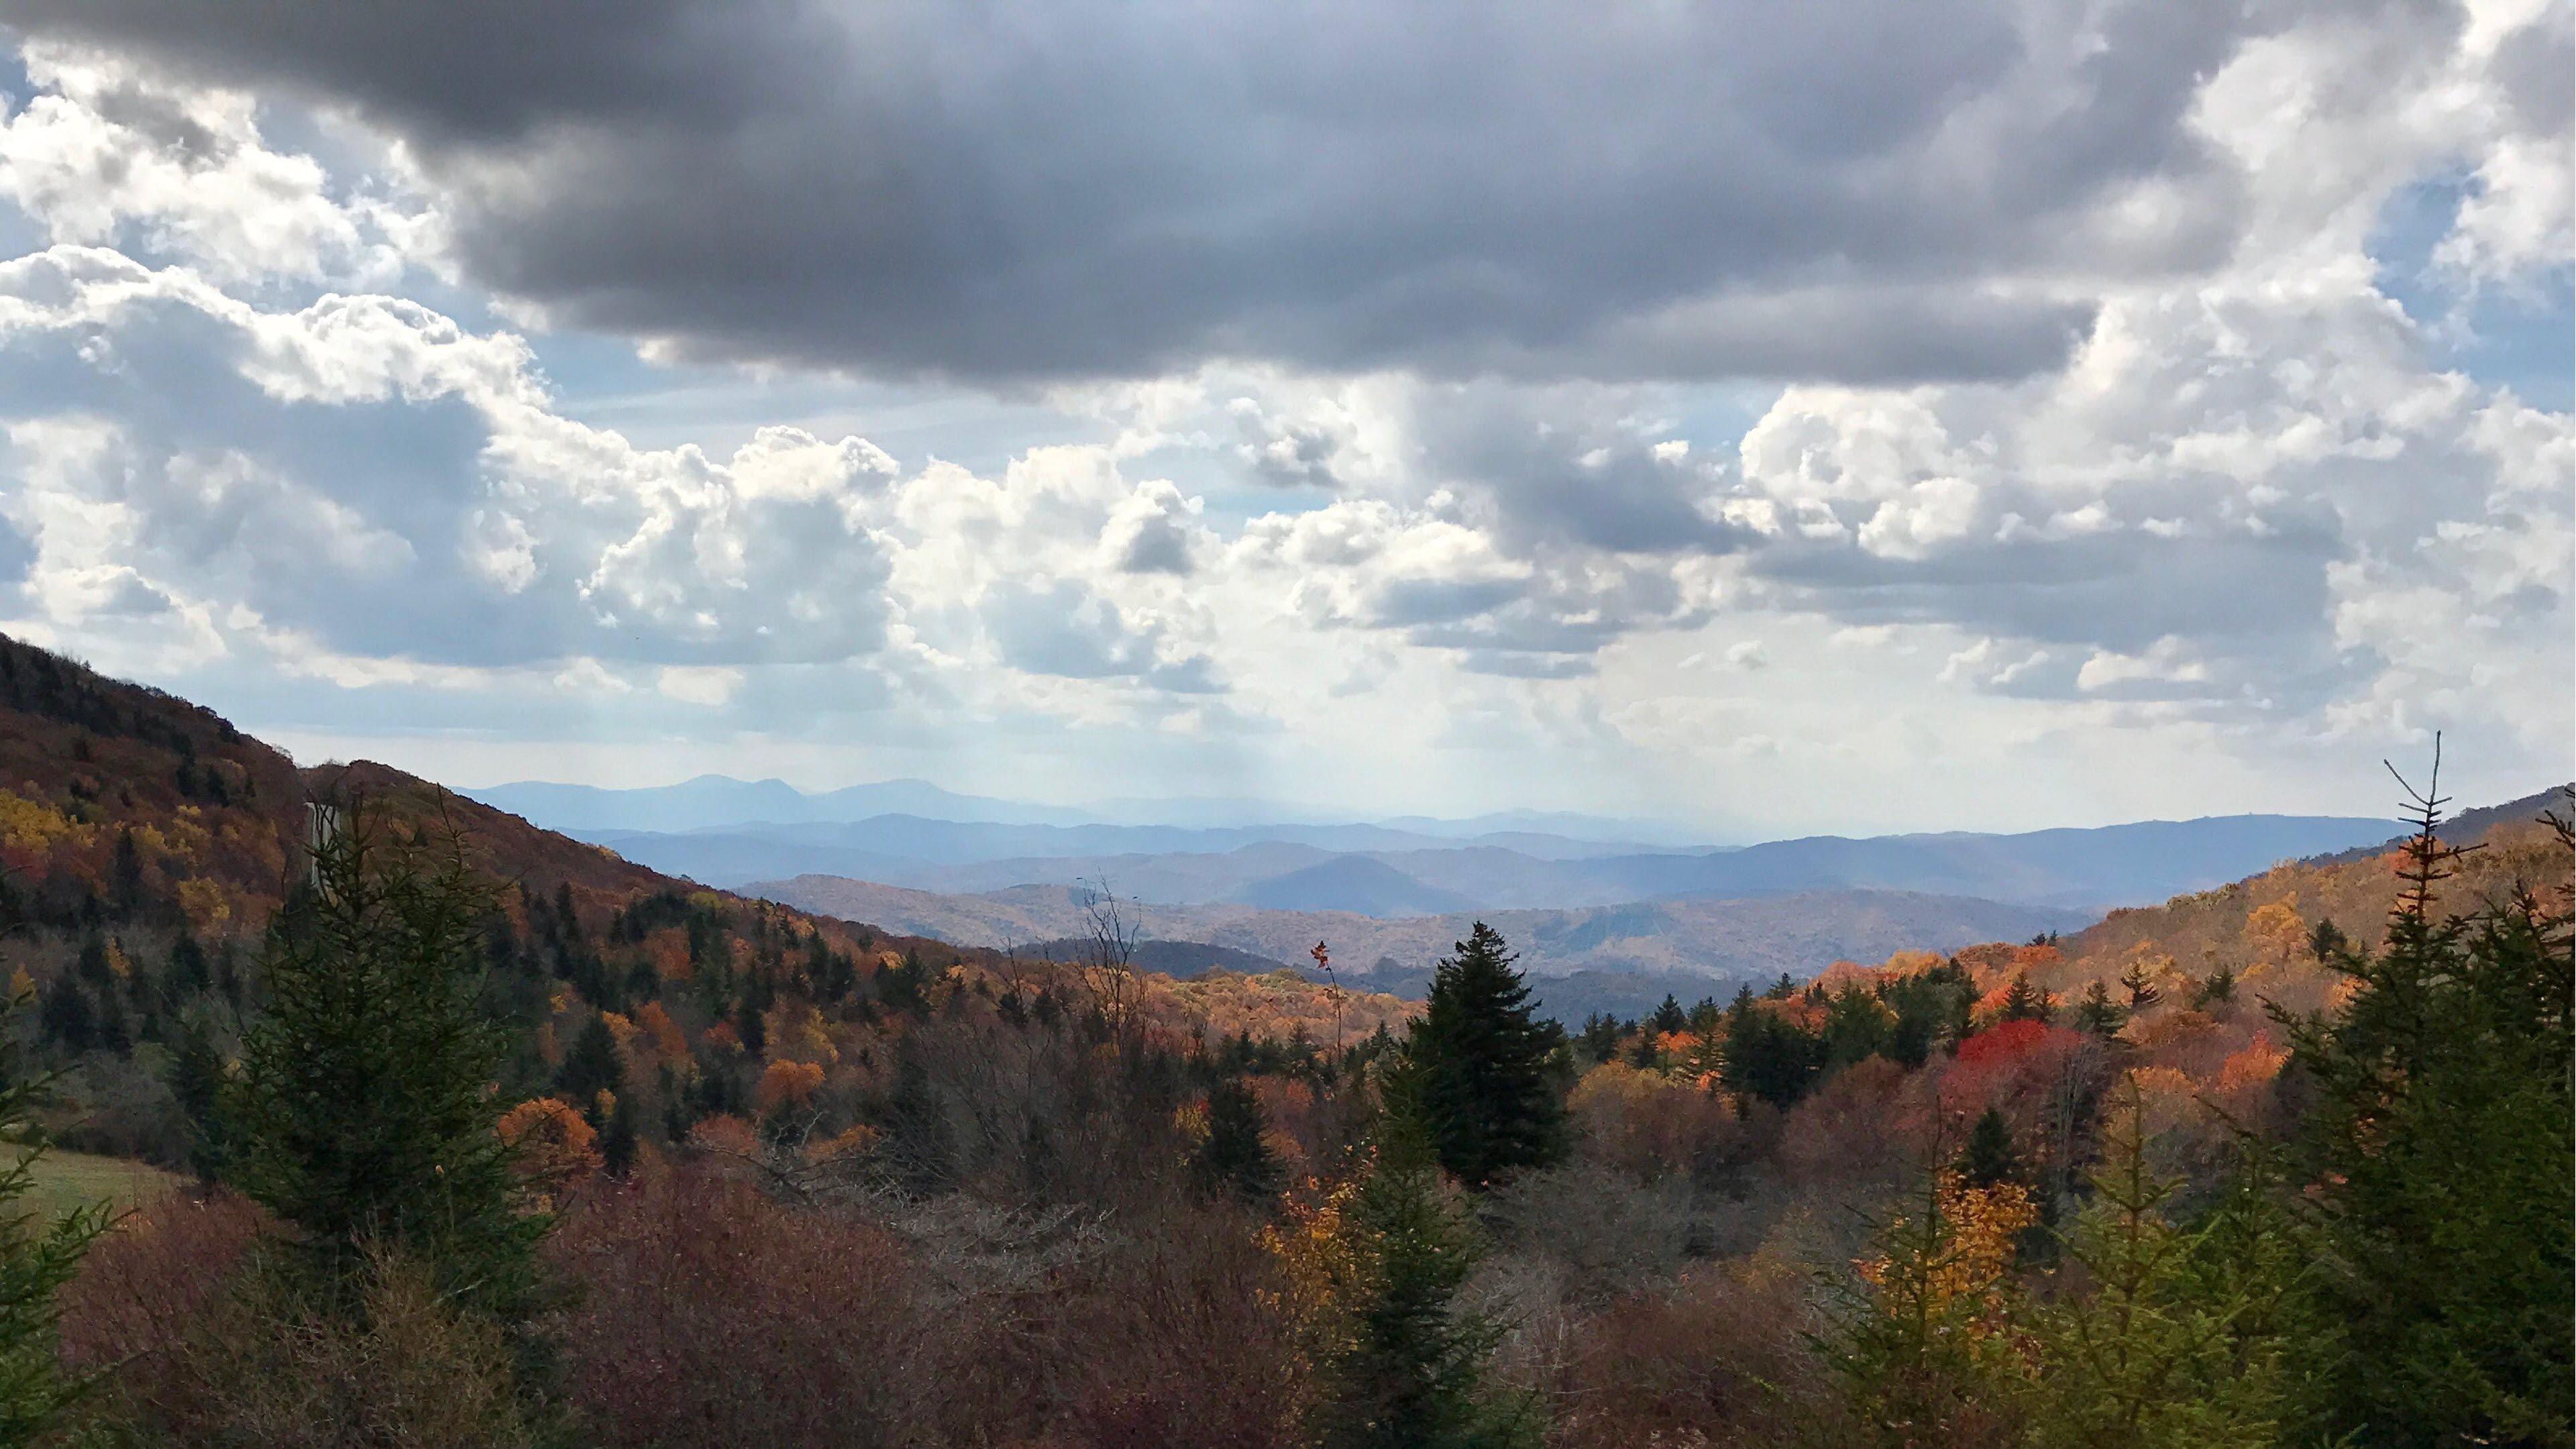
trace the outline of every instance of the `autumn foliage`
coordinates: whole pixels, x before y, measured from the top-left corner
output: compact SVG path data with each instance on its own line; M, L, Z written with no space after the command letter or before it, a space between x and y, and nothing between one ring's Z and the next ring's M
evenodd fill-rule
M2061 1446L2430 1442L2456 1421L2497 1442L2564 1442L2566 1229L2565 846L2537 827L2500 826L2441 883L2445 914L2392 932L2387 858L2295 864L2058 939L1903 954L1564 1031L1527 1016L1498 972L1487 1002L1512 1014L1509 1093L1475 1090L1478 1030L1281 975L1102 981L1100 970L906 939L676 882L369 764L303 772L206 715L13 647L0 674L0 875L11 970L36 999L25 1042L64 1082L61 1124L86 1142L189 1167L192 1181L104 1239L62 1299L64 1362L105 1369L90 1428L129 1443L1062 1446L1398 1444ZM507 1163L491 1202L536 1245L525 1293L476 1308L438 1234L353 1233L332 1294L296 1266L308 1234L237 1195L273 1146L256 1120L229 1112L278 985L262 973L298 882L306 790L365 790L403 842L450 811L489 906L441 939L492 1052L459 1077L456 1141ZM1446 1055L1436 1140L1401 1130Z

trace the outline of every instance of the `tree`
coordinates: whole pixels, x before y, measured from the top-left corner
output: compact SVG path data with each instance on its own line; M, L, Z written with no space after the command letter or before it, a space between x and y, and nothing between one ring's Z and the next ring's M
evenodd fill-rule
M311 883L298 890L273 928L264 967L269 1009L245 1032L240 1071L223 1093L234 1184L294 1228L331 1302L353 1304L370 1254L396 1250L416 1258L445 1295L508 1320L522 1311L533 1281L533 1248L546 1223L518 1211L509 1150L494 1128L505 1107L494 1091L512 1049L507 1030L480 1012L483 922L492 902L451 831L435 844L400 838L370 803L353 802L340 827L313 846Z
M630 1173L640 1151L640 1136L634 1108L628 1095L617 1094L598 1142L603 1170L610 1176L622 1179Z
M1265 1140L1266 1118L1249 1085L1241 1077L1227 1077L1217 1082L1209 1091L1208 1135L1196 1155L1195 1166L1203 1185L1210 1191L1230 1193L1248 1203L1264 1203L1278 1192L1283 1174L1279 1162Z
M1417 1077L1422 1127L1442 1166L1470 1186L1482 1186L1513 1170L1550 1163L1563 1156L1566 1134L1554 1060L1562 1033L1532 1016L1529 989L1500 935L1480 921L1436 969L1426 1009L1407 1039L1405 1052Z
M2003 1021L2033 1020L2046 1023L2054 1016L2055 1002L2051 994L2033 986L2025 973L2016 973L2001 1004L2000 1016Z
M1981 1189L2008 1182L2027 1184L2027 1171L2016 1148L2009 1123L2000 1110L1990 1106L1978 1117L1958 1158L1956 1170L1968 1186Z
M623 1088L623 1067L614 1035L602 1017L594 1013L581 1028L556 1075L556 1084L565 1099L589 1113L602 1092L615 1093Z
M2264 1449L2282 1441L2284 1341L2276 1311L2287 1283L2282 1246L2267 1215L2248 1218L2226 1207L2189 1232L2175 1226L2165 1211L2182 1185L2148 1170L2143 1090L2132 1077L2106 1136L2104 1164L2090 1175L2093 1198L2062 1239L2065 1260L2081 1268L2091 1291L2058 1295L2025 1311L2024 1328L2037 1354L2028 1386L2031 1443L2038 1449Z
M2106 1039L2116 1037L2128 1019L2128 1010L2112 999L2104 983L2096 981L2089 984L2078 1004L2074 1016L2074 1024L2077 1030Z
M2010 1324L2015 1241L2038 1217L2025 1186L2008 1181L1978 1188L1953 1170L1928 1174L1909 1209L1882 1222L1874 1235L1874 1254L1857 1264L1859 1283L1847 1287L1833 1330L1817 1344L1839 1378L1867 1443L1910 1449L1939 1445L2009 1443L2010 1399L2003 1391L2015 1362Z
M1673 994L1669 993L1652 1014L1650 1024L1653 1031L1659 1034L1669 1034L1683 1031L1688 1026L1688 1014Z
M2566 901L2545 905L2528 892L2469 919L2437 914L2437 888L2461 852L2441 842L2438 783L2414 796L2419 826L2405 849L2404 889L2378 954L2343 947L2329 963L2351 983L2340 1021L2275 1014L2292 1046L2293 1084L2309 1101L2298 1160L2311 1187L2321 1251L2308 1365L2321 1386L2318 1429L2367 1445L2490 1442L2566 1443L2571 1419L2571 1333L2576 1140L2571 1140L2571 956Z
M1386 1100L1376 1132L1371 1167L1342 1205L1337 1261L1343 1265L1323 1369L1327 1391L1318 1416L1319 1441L1329 1449L1501 1449L1534 1441L1534 1426L1524 1404L1498 1404L1485 1382L1486 1365L1502 1334L1499 1323L1459 1309L1455 1300L1482 1254L1475 1224L1442 1178L1409 1064L1385 1077Z
M2193 1005L2198 1008L2223 1007L2233 1002L2237 985L2237 976L2233 967L2223 961L2213 967L2208 976L2197 984L2192 993Z
M1893 1014L1876 995L1855 985L1832 998L1819 1037L1818 1052L1826 1069L1839 1069L1880 1053L1888 1046L1895 1021Z
M1784 1110L1802 1096L1817 1070L1817 1044L1804 1030L1778 1013L1755 1003L1747 990L1740 993L1730 1012L1720 1082L1742 1099L1757 1099Z
M56 1425L84 1386L62 1374L57 1355L57 1292L75 1276L88 1247L110 1224L105 1208L86 1208L50 1220L28 1200L35 1185L34 1169L44 1150L42 1135L31 1118L47 1084L20 1072L11 1018L23 1008L23 1000L0 1006L0 1139L18 1147L0 1176L0 1444L31 1444Z
M2163 998L2163 991L2154 984L2145 961L2132 961L2121 975L2120 982L2128 996L2128 1007L2133 1012L2143 1012L2158 1004Z
M2308 944L2309 953L2320 962L2329 962L2348 949L2350 944L2347 937L2332 920L2320 918L2311 929Z
M210 1187L223 1176L229 1149L220 1102L228 1068L216 1046L207 1007L201 1006L184 1013L173 1047L167 1082L188 1126L188 1164L203 1186Z
M87 992L67 973L56 977L43 993L38 1010L38 1023L43 1039L58 1042L73 1053L86 1052L97 1038L97 1011Z
M1615 1018L1597 1012L1588 1015L1578 1039L1583 1056L1595 1064L1608 1061L1616 1054L1620 1028Z

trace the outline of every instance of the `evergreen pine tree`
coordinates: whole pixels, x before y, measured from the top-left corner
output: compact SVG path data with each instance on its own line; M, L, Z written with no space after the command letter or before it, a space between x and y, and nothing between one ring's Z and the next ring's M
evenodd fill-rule
M2015 1241L2036 1219L2024 1186L2010 1181L1979 1189L1947 1170L1928 1174L1910 1205L1877 1226L1872 1255L1857 1263L1859 1282L1845 1285L1831 1331L1815 1341L1841 1381L1859 1434L1848 1442L1897 1449L1926 1449L1938 1445L2001 1445L2015 1442L2011 1397L2005 1390L2018 1361L2009 1322L2016 1297L2010 1274Z
M326 1292L343 1306L355 1302L370 1251L399 1250L418 1260L445 1294L506 1320L522 1311L533 1282L533 1248L545 1222L519 1213L507 1149L493 1128L506 1104L493 1093L511 1049L507 1031L481 1012L482 924L491 902L452 836L436 848L397 841L371 805L361 802L344 811L344 824L313 851L311 884L298 892L274 927L263 969L269 1008L245 1033L240 1070L222 1092L233 1183L296 1230Z
M1280 1164L1263 1137L1267 1124L1262 1108L1247 1082L1233 1075L1219 1080L1209 1091L1207 1134L1194 1162L1203 1185L1212 1192L1230 1193L1248 1203L1263 1204L1278 1193L1283 1175Z
M85 935L75 968L82 981L102 993L112 992L116 986L106 939L95 930Z
M2276 1308L2287 1284L2279 1240L2266 1237L2266 1221L2224 1208L2190 1231L2176 1227L2167 1213L2181 1183L2154 1175L2148 1168L2143 1093L2133 1077L2106 1133L2104 1164L2091 1174L2092 1199L2063 1238L2065 1258L2082 1269L2091 1291L2058 1295L2025 1313L2025 1329L2036 1352L2029 1386L2031 1444L2041 1449L2261 1449L2283 1442L2285 1340Z
M614 1035L601 1016L595 1014L582 1026L556 1075L556 1085L566 1100L587 1114L602 1092L618 1092L623 1086L623 1068Z
M1886 1047L1895 1021L1883 1002L1873 993L1855 985L1831 999L1818 1043L1818 1053L1825 1068L1838 1070L1876 1054Z
M1588 1014L1579 1038L1580 1047L1584 1057L1594 1063L1607 1062L1615 1056L1618 1048L1619 1026L1615 1018L1599 1013Z
M167 1082L188 1126L188 1163L201 1185L210 1187L222 1177L229 1146L219 1103L226 1077L226 1066L216 1045L206 1009L200 1007L184 1013L173 1048Z
M2321 1242L2315 1321L2301 1338L2322 1391L2318 1438L2349 1434L2356 1444L2565 1443L2576 1409L2572 1388L2576 1216L2568 1184L2576 1175L2576 1103L2571 1103L2570 938L2564 901L2548 907L2527 895L2469 921L2437 915L2436 888L2459 853L2438 838L2440 796L2431 788L2417 798L2419 826L2407 849L2406 885L2380 953L2343 949L2331 962L2354 986L2339 1021L2300 1019L2275 1011L2291 1042L2294 1070L2311 1104L2302 1145Z
M1673 994L1669 992L1651 1016L1651 1027L1654 1032L1665 1034L1676 1033L1685 1029L1688 1023L1687 1013Z
M2096 981L2089 984L2075 1011L2074 1024L2076 1029L2106 1039L2116 1036L2126 1023L2128 1012L2112 999L2104 983Z
M2121 973L2120 982L2127 994L2129 1009L2133 1012L2142 1012L2158 1004L2163 998L2162 989L2154 985L2145 963L2141 961L2134 961Z
M167 1002L174 1009L210 991L213 984L211 967L204 949L183 925L173 945L165 974Z
M624 1178L631 1172L640 1152L640 1132L635 1109L628 1094L616 1094L605 1125L600 1131L599 1146L603 1170L612 1177Z
M2054 1016L2055 1003L2050 994L2033 986L2025 973L2017 973L2008 989L2000 1010L2000 1018L2004 1021L2032 1020L2046 1023Z
M1880 1052L1910 1070L1924 1066L1943 1027L1943 1018L1954 991L1922 974L1897 981L1887 994L1886 1001L1894 1015Z
M1482 1246L1473 1221L1441 1177L1439 1163L1423 1119L1419 1069L1400 1058L1382 1078L1385 1101L1373 1144L1374 1161L1347 1205L1344 1223L1356 1280L1346 1286L1345 1327L1323 1368L1327 1393L1319 1409L1318 1438L1325 1449L1506 1449L1535 1442L1535 1427L1524 1406L1499 1404L1485 1382L1486 1367L1501 1336L1501 1325L1458 1308L1456 1298L1479 1259Z
M1801 1028L1776 1012L1757 1007L1748 993L1740 994L1729 1016L1720 1081L1741 1099L1757 1099L1784 1110L1798 1100L1814 1077L1818 1064L1817 1043Z
M1412 1029L1404 1050L1418 1075L1422 1126L1442 1165L1463 1182L1479 1187L1517 1169L1551 1163L1562 1155L1567 1137L1553 1058L1562 1032L1533 1018L1527 986L1499 934L1480 921L1435 972L1425 1013Z
M57 1292L76 1275L88 1246L109 1226L104 1208L85 1209L50 1218L29 1201L44 1143L32 1116L45 1085L19 1071L13 1018L24 1003L0 1005L0 1140L11 1144L0 1172L0 1445L34 1444L56 1426L82 1387L64 1375L57 1352Z
M71 1053L87 1052L95 1043L97 1032L97 1013L86 991L67 974L56 977L43 991L38 1009L38 1029L45 1040L58 1042Z
M2311 929L2308 944L2311 956L2321 962L2329 962L2348 949L2350 943L2342 931L2332 920L2320 918Z
M1990 1106L1976 1120L1957 1161L1957 1170L1966 1185L1981 1189L2007 1182L2027 1182L2027 1172L2015 1145L2009 1123L2000 1110Z
M2195 987L2192 994L2194 1007L2205 1010L2215 1007L2223 1007L2233 1002L2237 984L2237 977L2233 967L2221 961Z
M957 1148L944 1105L930 1081L917 1049L899 1046L894 1079L882 1116L884 1139L881 1151L900 1182L909 1190L926 1195L951 1186Z

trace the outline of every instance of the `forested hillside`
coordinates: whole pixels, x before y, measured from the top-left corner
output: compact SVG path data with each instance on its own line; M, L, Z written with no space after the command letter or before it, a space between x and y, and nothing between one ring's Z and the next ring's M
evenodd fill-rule
M0 1412L121 1443L1096 1446L2249 1445L2567 1442L2570 1342L2569 835L2527 808L2503 813L2464 854L2427 829L2394 853L2293 865L2069 933L1850 963L1562 1028L1538 1015L1509 930L1471 920L1442 946L1420 1007L1276 973L1176 981L1134 968L1135 922L1104 901L1047 957L953 947L688 886L374 764L297 769L211 715L14 644L0 654L7 969L24 1001L4 1040L53 1090L0 1083L0 1121L183 1169L189 1182L110 1231L94 1216L30 1222L0 1244L31 1313L0 1321Z
M859 1126L882 1096L904 1039L979 1023L1076 1019L1091 1009L1098 970L945 944L702 889L373 763L298 767L207 711L0 637L0 925L17 988L34 1002L20 1029L37 1062L62 1071L52 1115L67 1143L184 1167L204 1123L203 1070L237 1051L242 1028L263 1003L259 967L266 928L306 871L307 801L360 811L384 834L449 839L491 892L483 920L486 1004L513 1034L506 1096L574 1101L595 1132L679 1142L713 1118L822 1141ZM1231 974L1178 987L1113 945L1121 1010L1177 1048L1213 1035L1328 1038L1336 1015L1360 1036L1409 1010L1387 997L1328 995L1291 977L1257 981Z

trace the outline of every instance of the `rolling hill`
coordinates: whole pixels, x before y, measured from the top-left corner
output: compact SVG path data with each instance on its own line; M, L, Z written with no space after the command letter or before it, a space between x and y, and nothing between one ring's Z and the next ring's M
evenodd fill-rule
M1460 893L1432 887L1369 855L1343 855L1253 882L1234 893L1232 902L1269 911L1341 911L1382 918L1446 914L1477 910L1478 902Z
M1429 965L1480 917L1504 932L1535 974L1560 976L1583 970L1680 973L1722 982L1810 973L1840 959L1872 960L1905 948L1940 949L2082 927L2089 918L2073 912L1913 893L1856 890L1781 894L1747 899L1687 899L1572 910L1489 911L1383 918L1348 912L1274 910L1234 903L1174 906L1143 902L1129 911L1144 938L1161 941L1200 942L1279 962L1300 963L1317 939L1327 942L1336 960L1363 970L1385 960L1399 969ZM825 876L807 876L750 887L753 893L816 913L872 920L894 930L989 948L1082 935L1087 920L1080 888L1028 886L974 895L948 895Z
M1564 909L1696 896L1731 898L1834 889L1894 890L2087 911L2149 903L2243 877L2280 861L2382 843L2396 827L2385 819L2246 815L1999 835L1960 833L1863 838L1813 837L1721 850L1640 850L1521 835L1446 840L1376 825L1286 826L1212 830L1176 827L1011 825L888 814L859 821L749 826L686 832L590 832L584 836L658 869L729 888L804 875L834 875L938 893L977 894L1024 885L1109 881L1120 895L1166 905L1241 903L1383 915L1461 910Z

